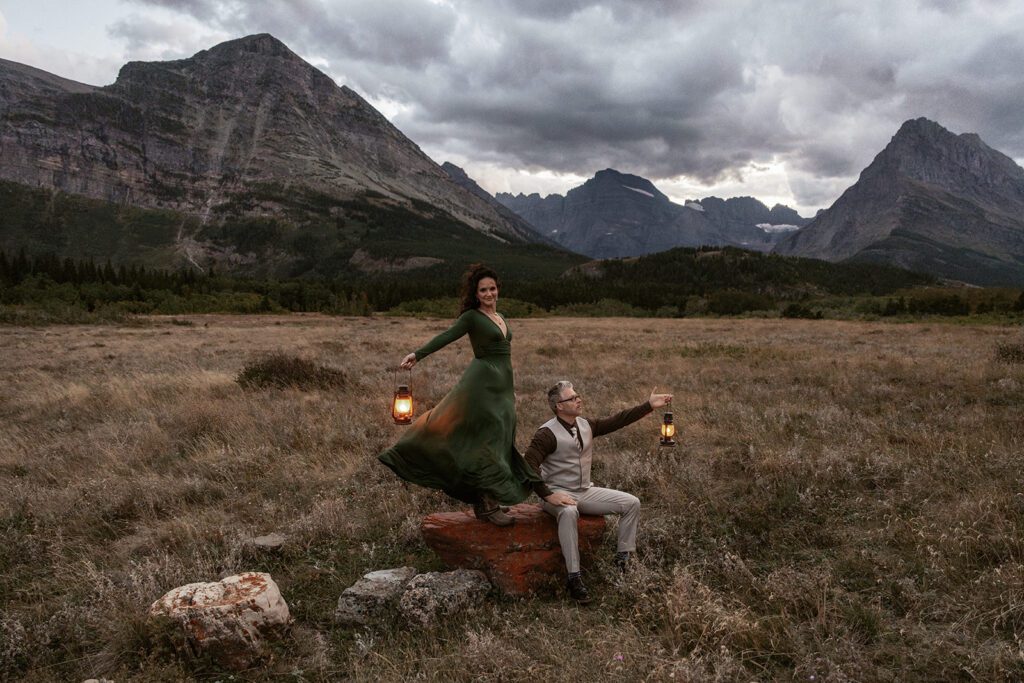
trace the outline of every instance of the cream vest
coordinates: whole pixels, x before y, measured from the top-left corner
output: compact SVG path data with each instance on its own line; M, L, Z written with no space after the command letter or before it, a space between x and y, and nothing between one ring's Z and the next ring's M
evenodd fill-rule
M592 441L592 429L588 422L580 417L576 417L576 425L582 439L583 447L582 452L577 441L556 417L541 426L548 428L556 438L557 446L555 451L548 455L541 464L540 476L550 488L574 491L578 491L591 487Z

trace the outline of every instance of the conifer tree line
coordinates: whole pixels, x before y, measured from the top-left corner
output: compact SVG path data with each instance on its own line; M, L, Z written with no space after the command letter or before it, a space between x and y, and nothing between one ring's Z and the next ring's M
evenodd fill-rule
M109 260L99 266L93 259L76 260L47 254L29 256L23 249L13 256L0 249L0 303L38 305L61 303L90 311L113 306L125 313L188 313L221 312L253 313L266 312L323 312L346 315L366 315L375 310L368 294L342 282L253 280L218 274L213 268L204 273L194 269L165 270L135 265L113 265Z
M517 279L514 272L503 281L502 293L508 305L517 300L519 308L510 311L514 316L548 312L569 315L651 315L672 317L697 314L730 315L776 310L784 317L821 318L823 313L804 292L815 290L828 296L859 297L852 310L856 314L882 316L917 315L964 315L1024 311L1024 293L1012 291L983 296L937 287L934 278L868 264L833 264L726 249L685 249L645 257L636 261L607 261L599 275L577 273L554 279ZM0 249L0 304L46 307L74 307L83 311L122 314L318 312L342 315L363 315L395 309L405 313L454 316L458 277L455 264L448 264L448 272L395 273L387 275L344 274L334 278L257 279L187 268L170 270L62 257L52 254L28 255L24 249L13 255Z
M0 249L0 283L9 286L19 285L31 276L45 277L57 284L69 283L76 284L98 283L117 285L139 286L145 289L170 289L179 290L184 286L195 285L200 276L193 270L170 271L155 269L149 269L139 265L120 265L115 268L109 259L102 265L98 265L93 259L75 260L50 253L29 257L23 248L13 257Z

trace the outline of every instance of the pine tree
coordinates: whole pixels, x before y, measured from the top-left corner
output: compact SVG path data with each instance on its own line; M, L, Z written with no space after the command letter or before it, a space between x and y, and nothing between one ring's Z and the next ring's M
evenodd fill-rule
M108 259L103 267L101 275L101 281L105 283L116 284L116 274L110 260Z

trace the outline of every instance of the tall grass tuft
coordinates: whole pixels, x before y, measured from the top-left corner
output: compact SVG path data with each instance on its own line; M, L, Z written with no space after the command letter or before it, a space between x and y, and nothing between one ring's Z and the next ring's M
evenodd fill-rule
M235 379L241 387L248 389L281 388L294 388L303 390L340 388L345 386L346 378L342 371L320 365L310 360L281 353L275 353L248 362Z
M996 359L1002 362L1009 363L1024 364L1024 343L998 343L996 346Z

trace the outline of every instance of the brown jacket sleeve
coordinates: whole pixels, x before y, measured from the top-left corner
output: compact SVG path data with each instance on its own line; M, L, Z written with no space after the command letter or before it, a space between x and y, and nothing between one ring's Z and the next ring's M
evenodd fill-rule
M543 426L535 434L524 456L528 463L539 477L541 464L557 447L557 440L549 428ZM541 481L533 485L534 491L542 500L553 492Z
M591 422L593 437L601 436L615 431L635 422L650 413L653 409L648 400L642 404L620 412L614 415L596 420Z

